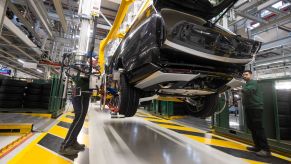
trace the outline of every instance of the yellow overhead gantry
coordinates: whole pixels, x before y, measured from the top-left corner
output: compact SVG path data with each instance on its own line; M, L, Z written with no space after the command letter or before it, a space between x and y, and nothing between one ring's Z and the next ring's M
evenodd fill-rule
M98 63L100 67L100 72L102 73L104 72L105 62L105 55L104 53L106 45L112 40L118 38L123 38L125 34L121 33L119 33L119 29L125 17L129 7L135 0L122 0L120 6L113 24L106 38L101 41L100 43L99 54ZM142 7L138 16L145 10L151 1L152 0L147 0L147 1Z

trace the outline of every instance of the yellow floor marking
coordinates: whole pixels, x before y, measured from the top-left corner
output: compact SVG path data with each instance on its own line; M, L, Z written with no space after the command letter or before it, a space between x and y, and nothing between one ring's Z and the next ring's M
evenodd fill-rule
M40 164L38 163L47 164L52 164L50 163L58 164L62 164L71 163L71 162L59 156L44 149L39 146L37 146L37 144L46 134L47 133L43 133L17 154L13 159L8 162L8 164Z
M210 139L202 137L195 136L191 135L184 135L187 136L187 137L199 142L210 145L218 146L228 148L239 150L247 151L246 148L246 146L232 142L228 141L214 139Z
M65 115L75 116L75 114L71 112L67 112L69 113L65 113Z
M198 129L194 128L190 128L186 126L182 125L181 124L182 127L171 125L157 124L160 126L171 130L172 129L197 132L204 133L205 133L206 137L201 137L190 135L184 135L190 138L199 142L207 144L212 145L223 147L236 149L240 150L247 151L246 149L247 145L244 144L239 142L236 142L230 139L217 135L209 134L211 137L207 138L207 133ZM168 120L162 119L144 118L144 119L148 121L152 121L164 123L172 123L177 124L176 122L172 122ZM272 156L291 162L291 158L278 154L274 153L272 153ZM249 163L254 164L262 164L265 162L260 162L246 159L242 159ZM137 113L143 115L141 114L146 114L146 116L159 118L161 117L158 117L138 111ZM212 137L215 137L213 136L224 139L225 140L219 140L211 138Z
M38 163L45 164L68 164L72 163L72 162L58 155L46 150L46 149L40 146L36 145L30 149L29 153L26 153L25 157L21 159L20 159L16 162L11 161L9 164L40 164Z
M48 131L51 135L52 134L61 138L65 139L66 136L68 132L68 129L60 126L55 125ZM78 137L78 141L81 143L86 145L86 147L89 147L89 136L87 134L83 133L79 133Z
M51 135L52 134L61 138L65 139L66 135L68 131L68 129L60 126L55 125L48 131Z
M141 117L149 117L158 119L162 119L163 118L151 115L137 114L134 116Z
M62 117L58 120L68 123L72 123L73 121L73 119L65 117ZM83 127L89 128L88 127L89 125L88 121L84 121Z
M272 156L274 156L278 158L280 158L287 161L291 162L291 158L275 153L272 153Z
M38 117L51 118L52 118L52 114L40 113L18 113L20 114L33 116Z
M142 118L148 121L152 121L166 123L174 123L169 121L169 120L160 119L148 118Z
M241 159L250 164L267 164L265 162L261 162L247 159L241 158Z
M65 117L63 117L58 120L68 123L72 123L73 121L73 119Z
M159 124L159 126L166 128L171 130L171 129L184 131L197 132L202 133L202 131L201 130L192 128L180 126L169 125Z
M141 114L142 115L147 116L156 117L152 115L151 114L138 111L137 114Z
M168 116L170 117L165 117L171 120L180 119L187 117L185 116Z

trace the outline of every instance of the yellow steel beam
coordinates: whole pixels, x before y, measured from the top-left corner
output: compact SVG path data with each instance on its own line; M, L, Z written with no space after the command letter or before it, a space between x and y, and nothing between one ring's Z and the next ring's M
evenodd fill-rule
M19 134L26 134L31 132L33 127L33 124L29 123L1 123L0 126L0 135L4 135Z
M112 39L117 38L123 38L125 34L121 33L118 33L119 31L120 26L122 23L130 5L135 1L133 0L122 0L119 9L112 27L111 28L106 38L101 41L100 43L98 63L100 67L100 71L103 72L104 72L105 62L105 56L104 51L106 46ZM152 0L147 0L147 1L142 8L138 16L146 10L146 9L149 5L151 1ZM128 31L127 29L126 32Z
M105 62L105 58L104 53L105 47L109 42L117 33L119 29L119 28L122 23L130 5L135 1L133 0L122 0L121 4L120 5L119 9L112 27L111 28L106 38L101 41L100 43L98 63L100 64L100 71L103 72L104 72Z

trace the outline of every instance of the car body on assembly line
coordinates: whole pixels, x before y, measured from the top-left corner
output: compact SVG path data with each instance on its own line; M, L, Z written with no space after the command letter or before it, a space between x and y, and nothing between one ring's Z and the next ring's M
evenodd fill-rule
M223 92L229 88L228 85L234 78L239 78L246 64L253 60L254 55L260 50L261 43L250 39L243 38L217 25L211 23L211 19L234 5L234 0L225 0L214 7L208 0L195 1L191 0L177 1L179 0L155 0L135 21L120 44L113 56L109 66L109 73L120 72L120 78L114 80L119 91L119 101L117 105L120 113L128 117L133 116L137 110L139 98L155 95L168 96L179 98L188 104L193 116L202 117L206 117L210 116L215 112L218 99L218 94Z

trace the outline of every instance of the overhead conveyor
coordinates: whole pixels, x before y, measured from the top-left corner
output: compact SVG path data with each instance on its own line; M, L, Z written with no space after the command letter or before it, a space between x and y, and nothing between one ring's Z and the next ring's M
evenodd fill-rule
M121 26L128 11L130 6L135 1L133 0L122 0L114 22L106 38L104 39L100 42L99 51L99 55L98 62L100 66L100 71L103 72L104 72L105 68L105 49L109 42L113 41L114 39L121 38L126 34L119 31ZM135 18L132 22L148 7L151 1L152 0L148 0L143 3L143 4Z

